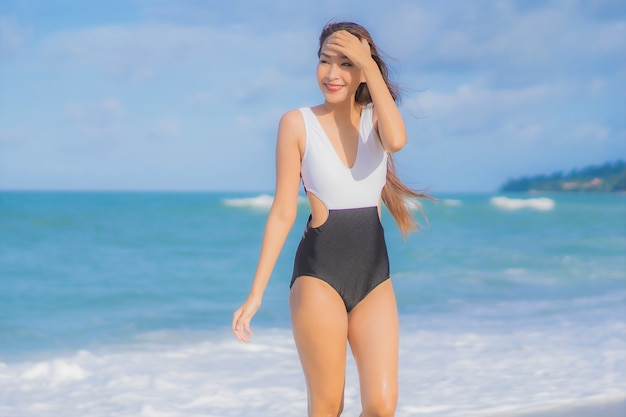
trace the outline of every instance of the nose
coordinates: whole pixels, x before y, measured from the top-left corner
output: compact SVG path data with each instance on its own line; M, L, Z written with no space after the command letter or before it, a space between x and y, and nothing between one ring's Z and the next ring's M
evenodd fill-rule
M337 65L335 63L331 63L329 66L328 72L327 72L326 77L328 80L332 80L336 78L337 78L338 70L339 69Z

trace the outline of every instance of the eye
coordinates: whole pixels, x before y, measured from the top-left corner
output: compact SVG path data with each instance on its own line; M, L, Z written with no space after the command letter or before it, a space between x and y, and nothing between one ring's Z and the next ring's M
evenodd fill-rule
M326 64L329 62L325 59L320 59L319 62L321 64Z
M345 62L341 64L343 67L351 67L354 65L350 62Z

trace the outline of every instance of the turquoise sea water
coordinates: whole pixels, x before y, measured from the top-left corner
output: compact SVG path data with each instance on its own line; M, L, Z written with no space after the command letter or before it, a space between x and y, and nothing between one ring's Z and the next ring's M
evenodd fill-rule
M291 410L305 407L305 393L290 336L287 297L293 256L308 213L305 200L299 207L299 216L276 267L261 309L253 321L257 341L248 347L236 343L228 331L232 312L246 296L254 270L271 197L257 194L222 193L1 192L0 203L0 415L58 415L62 403L77 409L91 403L90 412L67 412L63 415L289 415ZM578 401L626 398L626 225L626 195L514 195L462 194L438 196L438 203L423 202L429 225L404 243L387 212L383 217L402 325L402 387L398 415L482 415ZM251 367L260 375L272 368L277 386L269 390L266 380L249 376L244 385L237 374ZM258 403L259 414L247 414L238 402L245 393ZM358 389L347 384L346 410L358 405ZM186 392L198 391L192 401L174 387L187 387ZM112 386L136 396L126 400ZM285 410L271 407L291 401ZM185 358L185 362L167 361L175 356ZM257 358L265 357L269 362L259 366Z

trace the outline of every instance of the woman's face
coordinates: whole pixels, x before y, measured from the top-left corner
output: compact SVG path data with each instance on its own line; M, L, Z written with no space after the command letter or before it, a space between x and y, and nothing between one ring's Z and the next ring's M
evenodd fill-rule
M364 82L361 70L357 67L345 56L327 46L325 41L320 51L320 55L317 67L317 78L320 89L324 95L327 102L332 103L339 103L354 98L357 89L361 82Z

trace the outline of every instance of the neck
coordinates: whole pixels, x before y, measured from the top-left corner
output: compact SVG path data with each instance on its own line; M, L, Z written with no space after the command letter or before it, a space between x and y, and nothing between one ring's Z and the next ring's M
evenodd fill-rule
M338 103L333 103L325 102L323 106L326 112L333 115L336 120L340 119L353 121L356 118L360 118L361 105L356 103L353 99Z

